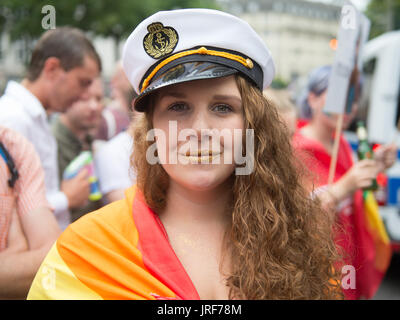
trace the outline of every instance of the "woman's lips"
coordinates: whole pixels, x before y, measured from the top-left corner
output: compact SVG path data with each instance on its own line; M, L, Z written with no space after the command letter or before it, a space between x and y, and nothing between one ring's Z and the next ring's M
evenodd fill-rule
M184 154L179 154L180 156L185 158L185 159L189 160L190 163L211 163L213 159L222 154L222 152L220 151L202 150L200 150L196 152L191 152L189 151Z
M197 157L204 156L212 156L216 155L221 154L221 151L205 150L198 150L197 152L195 151L188 151L183 155L186 156L199 156Z

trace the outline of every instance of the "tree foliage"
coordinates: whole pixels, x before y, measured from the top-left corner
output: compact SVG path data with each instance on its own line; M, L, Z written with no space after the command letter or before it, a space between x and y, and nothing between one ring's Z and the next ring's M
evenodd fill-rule
M366 15L371 21L370 39L376 37L384 33L392 30L396 30L400 29L400 0L370 0L370 1L365 12Z
M112 37L118 40L130 34L140 21L152 14L160 10L166 10L178 8L193 8L197 7L206 8L219 8L215 0L57 0L1 0L0 15L0 30L6 30L10 35L13 40L28 38L33 39L39 37L44 31L41 23L44 16L42 12L42 7L46 5L53 5L56 11L56 26L68 25L80 28L85 31L91 31L93 34L108 37Z

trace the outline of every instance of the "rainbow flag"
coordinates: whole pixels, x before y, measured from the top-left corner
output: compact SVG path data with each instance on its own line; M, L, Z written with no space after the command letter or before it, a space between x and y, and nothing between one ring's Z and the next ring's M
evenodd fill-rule
M109 299L113 300L136 299L162 300L177 299L200 299L192 282L174 252L168 240L167 234L157 216L146 204L141 193L135 186L125 192L126 198L104 207L97 211L88 214L69 226L55 243L43 262L36 275L28 295L28 299Z
M375 268L380 272L385 273L388 268L389 267L392 255L390 240L381 217L379 213L379 207L374 195L372 191L368 190L363 192L365 215L366 224L368 232L371 234L375 247Z

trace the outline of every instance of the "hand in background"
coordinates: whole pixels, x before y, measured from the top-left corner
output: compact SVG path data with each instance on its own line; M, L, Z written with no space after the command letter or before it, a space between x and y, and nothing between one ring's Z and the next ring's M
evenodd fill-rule
M379 172L384 171L393 166L397 159L397 147L395 143L385 145L381 146L374 151L374 158L378 163L379 168Z
M88 171L84 169L77 174L74 178L62 181L61 186L61 191L65 194L68 199L68 204L70 209L77 208L83 206L87 203L90 192L90 187Z
M334 187L335 196L339 199L343 199L348 196L355 192L356 190L369 187L379 172L379 166L376 160L365 159L355 163L332 187Z

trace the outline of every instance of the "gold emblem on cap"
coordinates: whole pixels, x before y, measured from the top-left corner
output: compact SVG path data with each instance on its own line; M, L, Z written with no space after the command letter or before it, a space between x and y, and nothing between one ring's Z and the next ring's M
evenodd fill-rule
M246 61L247 67L251 69L255 66L254 65L251 59L247 58Z
M167 26L166 28L161 22L157 22L149 25L147 29L149 33L144 37L143 42L144 49L146 53L150 56L155 59L159 59L173 52L178 42L178 34L174 28Z
M206 53L207 55L208 50L204 47L202 47L198 49L198 53L201 54L205 55Z

